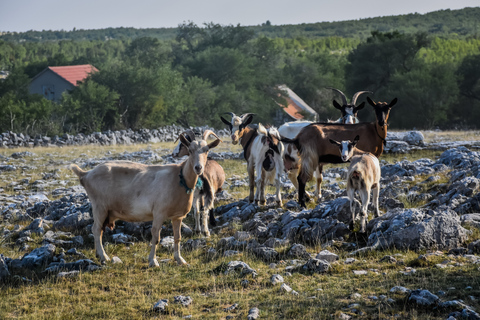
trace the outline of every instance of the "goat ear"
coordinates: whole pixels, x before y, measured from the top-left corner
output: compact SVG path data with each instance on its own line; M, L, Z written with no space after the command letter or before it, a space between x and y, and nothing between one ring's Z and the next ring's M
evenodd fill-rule
M331 143L335 145L339 146L342 144L332 139L329 139L330 143Z
M187 148L189 147L191 142L185 137L185 134L181 133L183 134L180 134L179 138L181 143L187 147Z
M223 123L227 124L230 128L231 130L232 126L231 122L227 121L226 119L221 116L220 117Z
M365 106L365 102L362 102L361 104L354 108L354 113L360 111L358 110L362 110Z
M371 106L375 107L376 105L376 103L369 97L367 97L367 101Z
M221 141L220 139L217 139L213 141L207 145L209 149L212 149L216 147Z
M397 98L394 98L389 105L390 108L392 108L397 102L398 101Z
M336 109L341 110L342 108L342 106L335 100L333 100L333 105Z
M353 141L353 145L356 145L358 142L360 138L358 134L354 139Z
M253 115L255 114L249 114L244 121L243 120L242 126L245 127L252 122L253 118Z

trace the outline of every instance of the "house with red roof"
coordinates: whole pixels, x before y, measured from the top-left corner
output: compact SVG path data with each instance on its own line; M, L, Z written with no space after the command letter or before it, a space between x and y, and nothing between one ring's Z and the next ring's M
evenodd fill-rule
M300 120L309 120L318 121L318 115L316 111L312 108L294 92L289 88L285 85L281 85L277 87L285 93L286 105L282 105L283 111L291 118L286 120L283 116L283 121Z
M71 90L75 87L82 81L86 79L90 74L99 71L95 67L89 64L84 65L62 66L48 67L41 72L32 79L29 86L29 94L39 94L50 100L57 102L60 100L62 93L68 90Z

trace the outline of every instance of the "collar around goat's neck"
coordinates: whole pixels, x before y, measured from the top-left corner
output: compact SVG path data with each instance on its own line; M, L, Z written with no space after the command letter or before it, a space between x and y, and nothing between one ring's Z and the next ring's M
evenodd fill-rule
M190 194L196 189L194 188L201 189L203 185L203 181L202 180L199 176L196 176L196 182L195 182L193 187L191 188L188 186L187 182L183 173L183 168L184 170L185 166L182 166L179 176L180 181L180 185L186 189L186 193L189 194Z
M384 147L386 145L386 141L387 131L388 124L387 122L382 126L379 125L378 122L375 122L375 130L377 134L377 135L383 142ZM383 137L381 133L380 135L379 129L382 131L383 135Z

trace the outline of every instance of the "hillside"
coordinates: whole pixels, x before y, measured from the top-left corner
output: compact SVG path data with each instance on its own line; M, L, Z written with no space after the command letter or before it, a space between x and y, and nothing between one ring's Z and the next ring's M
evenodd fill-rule
M479 31L480 13L480 7L474 7L457 10L443 10L422 14L416 13L412 14L333 22L322 22L309 24L291 25L271 25L267 23L260 26L250 26L257 36L262 35L272 38L292 38L301 37L314 38L336 36L364 39L370 36L372 31L390 32L396 30L402 33L426 32L430 34L451 38L477 36ZM141 29L120 27L122 28L112 28L92 30L75 29L71 31L57 30L30 31L18 33L5 33L0 36L1 40L18 42L29 41L89 40L132 39L142 37L152 37L164 40L174 39L177 33L177 28L155 28Z

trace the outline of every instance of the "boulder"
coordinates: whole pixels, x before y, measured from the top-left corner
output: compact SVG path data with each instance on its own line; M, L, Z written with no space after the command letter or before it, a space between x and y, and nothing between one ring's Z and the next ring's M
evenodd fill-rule
M435 249L446 250L459 247L466 241L469 231L461 226L460 220L457 214L453 211L448 209L441 212L425 209L394 209L381 216L370 221L368 227L371 231L367 244L371 246L375 244L382 248L391 248L417 250L422 249Z

